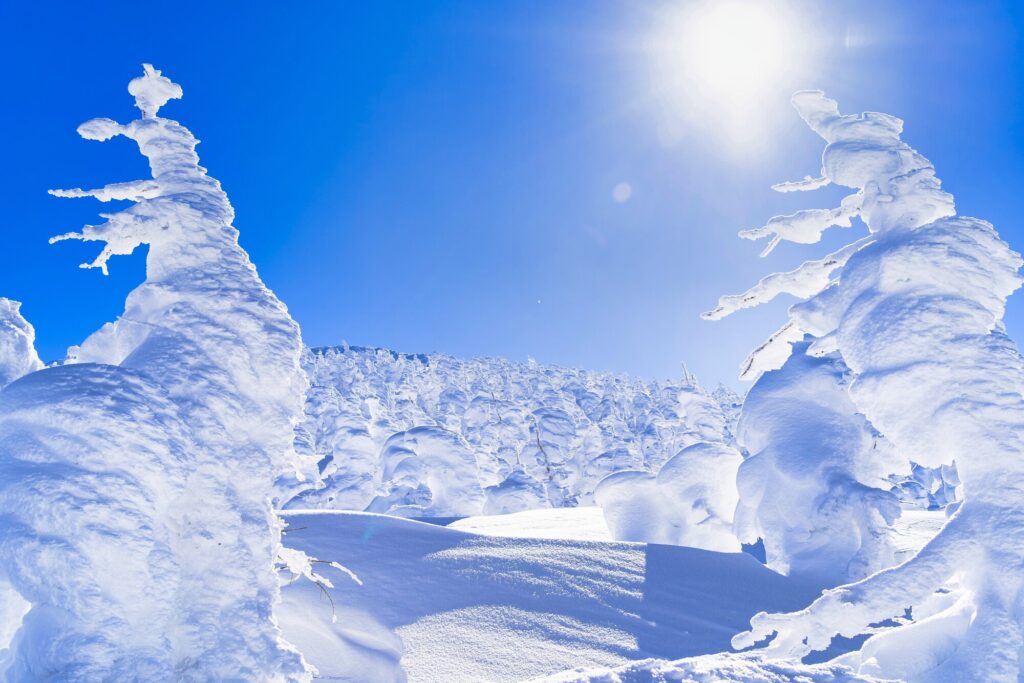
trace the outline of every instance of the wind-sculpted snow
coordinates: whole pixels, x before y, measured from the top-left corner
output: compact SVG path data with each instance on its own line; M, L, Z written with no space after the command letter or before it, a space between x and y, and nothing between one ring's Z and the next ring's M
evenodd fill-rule
M894 547L889 528L900 514L899 497L885 485L890 474L897 472L910 478L909 464L899 464L886 441L857 410L846 391L849 371L835 353L819 359L806 355L807 342L795 344L793 355L780 370L768 373L748 392L738 427L738 437L751 454L739 467L738 484L741 496L736 518L737 533L744 543L752 544L763 538L768 566L782 573L799 576L825 587L857 579L894 564Z
M0 298L0 389L17 379L43 367L35 349L34 342L35 335L34 328L20 313L20 303L6 298ZM8 650L14 636L30 606L12 586L7 578L8 571L0 566L0 663L8 657Z
M144 116L127 124L97 118L80 126L81 136L101 141L120 135L134 141L149 162L153 178L98 189L54 192L59 195L134 200L129 208L104 216L106 222L57 238L105 242L99 256L87 266L107 269L109 258L147 244L146 281L128 295L123 315L71 350L65 365L29 374L0 392L0 559L15 589L32 604L7 662L7 680L117 680L121 681L308 680L310 674L300 655L282 640L272 614L280 592L274 565L280 546L280 525L271 509L275 478L299 465L291 436L301 412L306 381L300 365L300 331L281 302L263 285L232 227L233 211L219 184L198 165L195 137L178 123L157 116L160 106L182 94L180 88L147 64L143 75L128 86Z
M835 102L814 91L793 98L799 113L827 143L823 156L823 174L830 182L853 188L862 196L859 214L871 234L820 293L804 292L808 300L791 308L789 323L808 333L810 346L797 352L840 357L849 369L848 396L859 411L905 461L928 467L955 465L963 501L940 533L915 556L898 566L829 591L803 611L785 615L758 614L752 621L752 631L734 638L735 647L747 647L775 633L766 650L769 656L791 658L826 648L834 635L876 634L842 660L864 674L915 681L1018 681L1022 673L1024 558L1024 362L1001 324L1006 299L1020 284L1020 259L985 221L956 216L951 196L941 189L930 162L899 139L903 122L885 114L840 115Z
M0 296L0 388L26 374L42 368L42 364L35 349L35 332L33 327L20 313L20 303Z
M320 670L325 679L370 683L434 683L519 682L581 666L617 667L650 656L674 659L728 650L729 639L755 611L800 605L818 592L796 579L775 574L745 553L722 553L675 546L565 539L586 522L585 508L532 511L509 516L510 527L485 536L395 517L353 512L285 511L287 545L310 556L343 560L363 581L363 586L323 566L336 587L330 591L337 609L337 619L316 585L302 581L285 587L281 626ZM553 531L548 539L533 537L538 526Z
M659 518L646 525L651 539L665 537L654 528L674 528L672 539L706 540L720 532L729 537L735 494L728 491L735 469L740 456L732 447L732 419L722 410L725 404L733 416L739 399L724 389L717 398L702 390L688 374L677 382L647 382L608 374L492 359L462 360L438 354L414 355L348 346L311 350L304 362L312 384L298 444L320 461L325 487L301 493L286 506L366 510L416 517L508 513L531 509L592 504L599 483L611 473L633 470L655 477L671 461L693 460L692 482L667 484L664 491L674 504L659 510L647 505ZM620 499L643 495L627 485L615 495ZM710 451L693 450L683 458L687 448L706 443L716 444ZM707 520L700 532L694 526ZM738 548L734 539L724 545ZM691 531L679 532L680 523Z
M405 516L432 517L466 516L478 513L483 503L475 458L467 443L456 434L437 427L421 426L397 433L388 438L381 450L382 479L388 487L386 491L372 500L367 509L372 512L385 511Z
M738 498L736 478L743 457L734 447L720 442L700 442L683 449L662 466L656 474L633 470L616 471L604 478L597 487L596 501L603 509L613 534L621 540L679 545L728 552L740 551L740 544L733 532L733 518Z

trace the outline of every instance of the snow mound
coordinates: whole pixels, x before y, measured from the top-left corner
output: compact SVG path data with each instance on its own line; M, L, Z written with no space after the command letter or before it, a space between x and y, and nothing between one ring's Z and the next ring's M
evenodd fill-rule
M509 514L491 515L464 518L448 524L448 528L481 535L534 538L612 542L614 539L608 527L603 511L598 507L578 507L572 508L529 510Z
M317 559L341 561L363 581L362 587L333 570L324 570L336 587L329 591L335 609L316 585L302 580L285 587L278 619L287 639L297 645L326 680L378 683L391 681L472 683L518 681L578 667L613 667L648 657L674 659L728 650L730 639L757 610L797 606L817 594L817 590L768 570L748 555L670 546L528 538L531 528L555 529L573 521L553 519L578 510L544 510L507 516L504 527L518 536L484 536L389 516L328 511L286 511L285 544Z

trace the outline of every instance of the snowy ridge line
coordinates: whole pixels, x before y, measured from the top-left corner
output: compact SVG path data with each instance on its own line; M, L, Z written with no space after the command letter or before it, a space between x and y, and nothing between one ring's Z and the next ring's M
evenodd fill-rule
M316 355L323 356L330 352L339 352L343 353L347 351L361 352L365 353L370 352L385 352L391 355L394 360L401 358L409 360L417 360L424 364L429 364L429 359L430 355L440 355L438 354L412 353L399 352L388 348L352 345L343 344L339 345L312 347L308 347L309 352ZM479 360L489 360L485 356Z
M338 353L352 352L359 353L373 353L382 352L388 354L395 360L401 358L418 361L426 365L442 360L466 364L478 363L486 365L504 365L534 367L540 367L558 372L578 372L615 378L624 381L631 381L643 384L673 384L678 383L699 386L697 379L684 366L681 380L647 378L629 373L603 370L580 369L553 363L540 363L531 358L524 361L513 360L500 356L485 355L464 357L442 352L415 353L398 351L385 347L354 345L344 343L339 345L331 345L307 347L308 352L316 355L323 356L331 352Z

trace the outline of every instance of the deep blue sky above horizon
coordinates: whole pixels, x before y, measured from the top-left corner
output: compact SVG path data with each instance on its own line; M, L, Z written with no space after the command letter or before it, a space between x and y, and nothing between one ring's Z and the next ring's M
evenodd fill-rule
M54 359L121 311L125 294L145 277L142 255L112 260L110 277L75 267L99 251L97 243L47 245L47 238L96 221L104 206L91 200L59 200L45 194L50 187L87 187L144 176L145 162L125 139L98 145L77 138L75 126L92 116L135 117L125 86L147 60L184 87L185 97L162 110L198 135L202 162L223 184L236 210L241 239L265 280L288 305L310 345L358 344L468 356L493 355L659 377L677 376L683 361L707 384L733 380L746 353L782 323L786 300L712 324L698 318L722 294L739 292L766 274L821 254L850 235L832 235L822 246L782 246L766 260L757 258L763 244L739 240L735 232L800 208L832 205L839 192L779 196L768 186L818 172L822 144L789 109L788 96L796 88L823 88L847 112L878 109L906 119L904 139L930 157L962 213L990 220L1015 249L1024 249L1024 226L1019 218L1024 162L1022 111L1024 2L787 1L787 12L798 19L790 39L807 46L797 68L772 76L743 111L718 112L695 87L667 93L650 48L652 35L665 37L665 17L690 2L485 3L441 0L428 3L114 3L56 6L25 3L0 4L0 70L5 98L0 113L8 172L1 184L6 224L0 294L23 301L44 359ZM1011 299L1007 320L1012 337L1024 336L1024 294ZM615 187L629 185L629 200L616 202Z

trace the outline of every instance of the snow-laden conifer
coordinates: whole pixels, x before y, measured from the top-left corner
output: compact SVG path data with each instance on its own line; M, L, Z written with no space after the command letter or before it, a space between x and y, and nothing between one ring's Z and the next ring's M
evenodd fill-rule
M95 118L78 128L84 138L103 141L119 135L134 141L149 163L153 178L109 185L99 189L53 191L58 196L132 200L126 209L103 215L105 222L56 238L103 242L99 256L86 266L107 270L109 258L147 244L146 281L128 295L124 313L69 352L68 363L23 377L0 394L0 559L14 587L33 605L12 645L7 671L8 680L116 680L120 681L307 680L310 674L300 655L282 640L272 614L280 592L274 565L280 546L280 525L271 508L276 475L294 466L293 429L302 412L305 379L299 365L300 331L282 303L262 283L232 227L233 211L218 182L198 165L193 134L177 123L159 116L160 106L182 94L180 87L146 64L144 74L128 86L143 117L126 124Z
M824 265L819 261L802 271L831 274L831 280L788 278L754 288L749 296L759 301L785 290L808 299L791 310L790 325L815 337L808 351L815 355L839 354L852 373L848 396L903 457L929 467L956 462L964 502L936 537L912 559L852 584L830 590L803 611L786 615L759 614L752 621L752 631L734 638L736 647L747 647L775 632L767 651L777 657L798 657L826 647L834 636L878 632L843 660L865 674L918 681L1016 681L1021 676L1024 537L1024 362L1001 324L1006 298L1019 287L1021 258L1004 243L988 222L956 215L951 195L942 190L931 163L901 140L902 121L884 114L841 115L835 102L814 91L796 94L793 102L806 123L826 141L821 184L832 183L855 189L850 202L871 233ZM805 234L783 219L768 229L781 239ZM735 310L747 296L724 299L720 311ZM881 628L891 618L901 624L895 628Z
M818 358L806 354L808 342L794 343L794 352L781 369L765 373L748 393L738 425L738 437L749 453L738 470L739 505L736 512L736 533L745 544L763 540L767 565L781 573L829 587L855 580L894 563L894 549L889 529L901 512L898 497L888 489L888 475L901 467L893 462L892 448L858 411L846 391L851 374L837 353Z
M412 354L346 345L341 347L313 349L302 360L311 381L298 448L320 464L324 487L299 492L285 507L366 510L416 516L441 504L451 509L457 481L459 514L495 514L542 508L595 504L594 492L601 479L614 472L635 468L655 474L684 448L702 442L732 443L733 418L724 414L721 402L699 386L691 375L668 381L649 381L606 373L492 358L460 359L440 354ZM446 484L430 472L437 467L451 472ZM737 399L725 392L721 398L731 406Z

